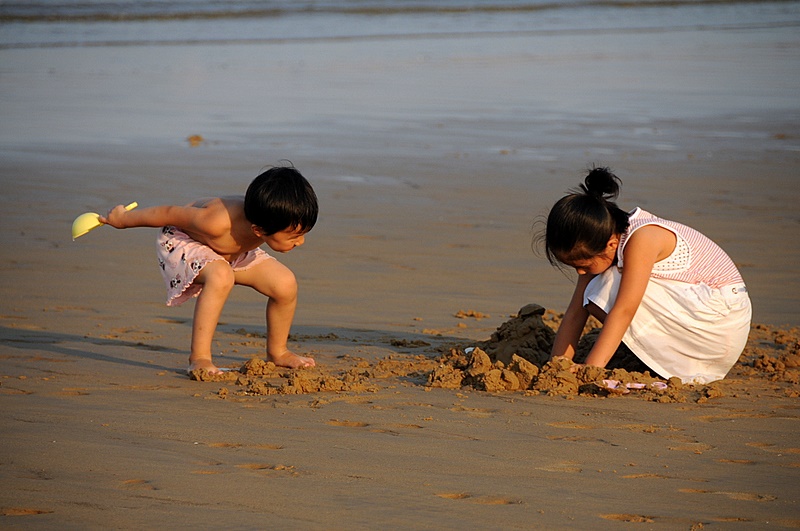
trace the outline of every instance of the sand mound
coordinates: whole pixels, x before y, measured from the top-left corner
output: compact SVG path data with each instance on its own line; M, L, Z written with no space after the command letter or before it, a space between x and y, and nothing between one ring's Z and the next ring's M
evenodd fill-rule
M220 389L219 395L223 397L304 394L330 392L349 392L353 393L376 392L380 389L377 381L401 378L422 383L431 369L436 365L436 361L424 355L398 355L388 356L375 362L352 356L340 356L340 367L320 366L295 370L278 367L273 363L259 358L251 358L237 370L217 375L210 375L205 372L194 376L197 380L228 382L236 386L233 390L225 388Z
M623 345L616 353L606 368L584 367L574 373L570 371L571 362L563 359L550 361L549 356L560 317L554 314L548 316L552 326L545 323L545 308L532 303L522 308L517 316L502 324L488 341L466 349L454 348L440 358L440 364L430 373L427 386L455 389L466 387L490 392L519 391L529 394L573 396L606 396L632 394L651 401L664 402L702 401L736 393L735 387L741 377L766 377L769 381L785 383L784 393L790 396L800 396L800 340L797 329L787 330L761 325L754 326L750 341L736 366L725 380L702 386L684 385L678 377L665 380L652 376L635 356ZM575 359L579 363L585 359L599 334L599 329L590 329L581 337Z

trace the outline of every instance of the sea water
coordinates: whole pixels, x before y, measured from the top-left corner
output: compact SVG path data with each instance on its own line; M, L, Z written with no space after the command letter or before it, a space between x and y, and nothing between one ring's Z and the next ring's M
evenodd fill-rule
M318 1L190 0L163 2L34 0L22 2L0 1L0 145L72 142L125 144L184 140L187 135L200 134L232 146L261 143L279 133L289 138L328 133L329 142L312 142L315 149L338 151L343 131L361 132L368 141L375 130L413 136L423 146L445 137L435 124L452 123L467 132L490 131L494 120L504 129L474 141L548 160L554 155L526 145L510 146L503 134L521 131L545 137L593 128L594 137L612 134L607 124L622 123L627 131L649 131L653 120L736 113L769 110L784 113L797 110L799 2L638 1L628 2L585 0L354 0ZM654 146L666 152L675 147L668 142Z
M451 36L460 34L575 32L662 31L679 28L717 29L798 27L800 23L800 3L793 1L763 2L680 0L666 2L655 0L623 1L571 0L334 0L330 1L254 0L179 0L175 1L93 0L37 0L18 2L0 0L0 47L168 44L185 43L268 42L302 40L363 38L372 39L423 36Z

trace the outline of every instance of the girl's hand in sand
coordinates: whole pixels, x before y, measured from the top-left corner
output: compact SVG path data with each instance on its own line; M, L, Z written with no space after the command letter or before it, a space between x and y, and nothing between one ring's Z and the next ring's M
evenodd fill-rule
M550 362L558 362L562 360L567 360L570 364L567 370L574 374L581 368L587 366L584 364L574 363L571 357L563 356L552 356Z
M299 356L288 350L280 354L276 355L269 353L267 355L268 361L272 361L277 366L285 367L294 369L301 368L307 368L314 367L316 364L314 359L310 357Z
M575 374L582 368L586 367L588 365L584 364L574 363L569 367L569 371L574 374Z

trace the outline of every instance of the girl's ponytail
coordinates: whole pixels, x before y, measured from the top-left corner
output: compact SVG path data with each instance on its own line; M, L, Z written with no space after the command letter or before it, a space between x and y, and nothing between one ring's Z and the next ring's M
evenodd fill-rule
M618 196L621 182L619 178L606 167L593 168L589 173L584 180L584 184L580 184L580 189L585 193L591 196L603 199L607 201L614 201Z

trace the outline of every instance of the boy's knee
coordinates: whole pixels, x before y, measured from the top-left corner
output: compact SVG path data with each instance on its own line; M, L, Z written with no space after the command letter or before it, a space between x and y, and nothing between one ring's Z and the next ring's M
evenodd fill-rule
M231 290L235 282L235 275L232 268L227 263L218 260L210 263L205 266L202 271L202 279L205 287L214 287Z
M286 269L275 280L272 297L274 299L282 301L288 301L296 299L298 290L298 285L295 275L290 270Z

